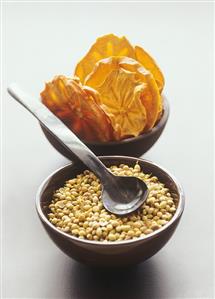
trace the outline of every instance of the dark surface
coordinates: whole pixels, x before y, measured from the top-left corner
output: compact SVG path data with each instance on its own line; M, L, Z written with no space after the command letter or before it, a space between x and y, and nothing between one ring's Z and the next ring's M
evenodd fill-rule
M114 156L110 157L100 157L102 162L107 166L125 164L130 166L134 166L137 160L142 170L146 173L151 173L158 177L159 181L165 184L166 187L169 188L171 193L177 204L177 210L170 222L160 229L145 237L133 241L117 242L109 242L109 244L105 244L101 242L89 241L82 240L60 231L47 220L47 215L50 211L48 207L52 198L52 195L55 190L64 185L65 181L75 177L76 175L81 173L86 168L82 163L78 162L68 165L60 169L46 179L41 185L37 194L36 201L37 212L44 227L53 242L65 253L69 256L77 260L92 266L104 266L108 267L119 266L126 266L136 264L149 258L155 254L166 244L173 234L178 224L184 209L184 194L179 184L166 171L151 162L142 159L127 157Z
M161 118L154 128L147 133L145 133L139 136L116 142L101 143L85 142L86 145L97 155L121 155L139 157L149 150L157 141L161 135L165 127L168 120L169 114L169 105L168 101L164 95L163 97L164 109L163 114ZM73 160L77 160L76 156L65 148L46 128L41 125L41 127L45 135L49 142L53 145L55 149L68 159Z
M96 268L88 267L78 263L74 263L71 271L68 271L67 283L69 289L69 281L76 285L78 298L85 299L93 299L97 298L102 299L155 299L164 298L165 291L163 288L163 283L169 284L164 279L158 280L158 276L162 273L162 269L159 269L158 264L151 259L143 263L143 264L131 267L106 269L107 268ZM71 291L69 298L75 298L75 294Z

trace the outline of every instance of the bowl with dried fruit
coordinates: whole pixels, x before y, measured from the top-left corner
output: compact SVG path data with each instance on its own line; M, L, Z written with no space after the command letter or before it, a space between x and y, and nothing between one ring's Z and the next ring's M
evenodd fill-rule
M60 168L43 181L36 195L36 208L40 219L45 229L52 240L62 251L72 258L89 265L96 266L126 266L139 263L149 258L155 254L164 246L174 233L182 215L184 208L185 200L184 193L180 185L174 177L167 171L158 165L152 162L138 158L122 156L104 156L99 158L110 170L115 175L135 176L143 180L147 185L149 189L149 194L145 203L134 213L123 216L119 216L112 214L105 209L101 200L101 184L97 177L83 165L79 160Z
M44 89L41 93L41 101L57 116L97 155L125 155L140 156L152 147L162 133L168 120L169 112L169 105L167 100L162 93L164 86L164 77L160 69L154 59L141 47L131 45L129 41L124 37L118 37L112 34L109 34L97 39L88 52L80 61L77 65L73 77L67 77L63 75L56 76L53 80L47 82ZM62 154L70 159L75 158L57 142L43 126L42 129L50 143Z

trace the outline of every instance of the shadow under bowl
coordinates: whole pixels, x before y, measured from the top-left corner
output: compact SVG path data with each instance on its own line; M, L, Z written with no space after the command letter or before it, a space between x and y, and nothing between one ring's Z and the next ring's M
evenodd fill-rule
M154 163L149 161L137 158L121 156L105 156L100 158L103 163L107 166L125 164L133 167L137 160L144 173L149 173L157 176L160 182L164 183L166 187L170 189L172 195L177 202L177 209L172 219L164 226L149 235L132 240L109 242L106 243L81 239L58 230L54 225L49 222L47 215L50 212L49 205L52 199L53 192L57 189L63 186L65 181L74 177L84 171L87 168L80 162L71 163L57 170L44 180L39 188L36 197L36 208L40 219L45 229L52 240L62 251L72 258L83 263L93 266L115 266L127 266L139 263L149 258L159 251L167 242L173 234L178 224L184 209L185 199L183 191L180 185L172 175L162 168Z
M153 129L136 137L127 138L121 141L105 142L87 142L82 140L96 155L130 155L135 157L139 157L149 150L155 143L161 135L165 127L168 120L169 114L169 105L168 101L164 95L163 97L163 108L164 106L162 117ZM77 158L66 148L55 138L50 133L45 127L41 125L42 130L48 140L57 151L70 160L77 160Z

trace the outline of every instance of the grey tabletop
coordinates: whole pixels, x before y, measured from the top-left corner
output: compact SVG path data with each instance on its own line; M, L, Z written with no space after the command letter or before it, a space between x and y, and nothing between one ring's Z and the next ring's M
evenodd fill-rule
M212 126L213 72L212 68L213 54L213 39L212 32L213 14L212 3L44 3L9 3L3 2L3 123L3 157L2 172L3 176L2 221L2 298L46 298L101 299L184 298L213 298L213 171L212 167L213 157ZM176 233L165 247L152 258L136 267L128 269L97 270L89 268L76 262L65 255L55 246L45 233L35 211L35 193L42 180L59 167L69 162L53 149L44 136L37 122L19 105L9 98L5 90L9 83L16 81L26 90L38 97L46 81L58 74L72 75L75 64L84 54L96 37L110 32L127 36L132 43L142 45L154 55L166 77L165 93L169 100L171 108L170 118L164 133L156 144L144 157L160 164L172 172L183 185L186 195L186 208Z

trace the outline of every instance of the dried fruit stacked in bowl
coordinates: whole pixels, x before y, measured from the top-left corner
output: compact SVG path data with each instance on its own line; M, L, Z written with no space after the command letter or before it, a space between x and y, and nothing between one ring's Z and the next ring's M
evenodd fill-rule
M84 141L99 141L103 142L116 141L131 137L137 136L148 131L154 127L161 117L163 108L161 93L164 86L164 76L154 60L145 50L138 46L133 47L125 37L118 37L111 34L102 37L98 38L84 58L77 65L75 71L74 76L70 78L62 75L56 77L50 82L46 84L45 88L41 93L42 102L55 114L75 133Z

